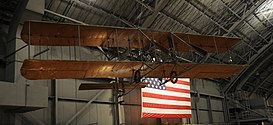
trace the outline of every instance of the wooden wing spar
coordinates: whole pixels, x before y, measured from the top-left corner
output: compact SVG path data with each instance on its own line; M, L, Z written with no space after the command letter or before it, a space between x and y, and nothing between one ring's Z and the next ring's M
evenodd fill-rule
M172 38L174 45L175 51L188 52L197 51L188 45L190 44L200 48L210 53L224 53L238 42L241 40L238 38L224 37L199 35L183 33L174 33L158 31L143 29L140 30L136 28L126 28L103 26L92 26L72 24L41 22L33 21L26 21L23 26L21 37L23 41L30 45L51 46L92 46L109 47L138 48L142 48L148 45L150 41L146 36L153 39L156 43L169 49L168 37L172 33Z
M79 86L79 90L89 90L104 89L113 89L115 84L108 83L96 84L92 83L94 84L90 83L83 83ZM139 88L143 88L147 85L150 83L138 83L137 86L135 84L131 84L127 83L123 84L119 83L118 86L118 88L129 89Z
M26 78L31 80L44 79L58 79L81 78L113 78L117 77L122 78L132 78L132 72L137 69L141 69L141 74L147 74L146 77L160 77L164 76L163 71L166 75L167 78L172 70L179 72L177 73L183 73L177 77L187 78L225 78L233 76L236 73L240 71L244 68L244 65L208 64L200 64L180 63L174 67L175 64L169 63L163 63L159 64L155 63L150 63L151 67L147 67L141 62L132 61L128 62L122 62L100 61L86 61L64 60L25 60L21 68L21 74Z

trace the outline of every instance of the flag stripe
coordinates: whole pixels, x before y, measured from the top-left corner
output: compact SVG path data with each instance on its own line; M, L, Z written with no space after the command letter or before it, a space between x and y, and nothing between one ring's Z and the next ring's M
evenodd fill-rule
M182 80L178 80L176 84L178 84L190 86L190 82L184 81Z
M187 110L191 110L191 106L181 106L183 105L179 106L177 105L163 104L149 103L143 102L142 105L143 107L150 108L154 108L169 109L176 109Z
M165 95L163 96L159 94L150 93L146 92L143 92L142 95L142 97L146 97L155 98L169 100L185 101L190 101L190 98L184 97L173 96L169 96Z
M177 92L188 93L190 94L190 90L186 89L182 89L171 87L166 87L166 90L169 91Z
M191 106L191 102L189 101L182 101L168 100L154 98L144 97L142 97L142 102L153 103L155 102L159 104L169 104L178 105Z
M148 112L162 114L191 114L191 110L184 110L170 109L166 109L152 108L142 107L142 112Z
M190 86L178 84L168 83L170 82L166 83L166 87L180 88L183 89L181 88L186 89L190 89Z
M179 78L178 81L181 81L190 82L190 79L188 78Z
M175 92L164 90L158 90L151 88L144 88L143 87L142 92L145 92L157 94L164 96L172 96L185 97L190 98L190 94L187 93Z
M143 112L142 115L142 117L151 118L191 118L192 116L192 114L164 114L150 113Z

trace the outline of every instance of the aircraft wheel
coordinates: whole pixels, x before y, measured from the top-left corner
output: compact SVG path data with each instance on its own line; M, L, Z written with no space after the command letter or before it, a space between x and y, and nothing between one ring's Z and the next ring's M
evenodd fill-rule
M178 80L178 76L176 71L172 71L170 74L170 78L171 82L175 84L175 82L176 84Z
M140 70L136 70L134 73L134 82L139 83L141 80L141 75Z

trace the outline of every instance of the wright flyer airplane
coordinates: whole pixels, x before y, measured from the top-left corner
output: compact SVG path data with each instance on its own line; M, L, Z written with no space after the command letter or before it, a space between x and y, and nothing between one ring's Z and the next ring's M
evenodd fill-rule
M181 33L150 30L146 29L113 27L107 26L95 26L59 23L55 23L32 21L26 21L23 26L21 37L26 44L36 46L73 46L98 47L107 49L111 48L116 50L116 56L104 61L69 60L54 60L28 59L24 60L21 70L21 74L27 79L33 80L48 79L65 79L78 78L82 79L87 78L132 78L134 83L139 83L141 78L145 77L158 78L164 77L169 78L171 82L175 83L178 78L225 78L230 77L239 72L245 67L245 65L223 64L206 63L202 60L198 62L194 62L178 57L179 53L194 53L204 57L210 53L222 54L226 52L241 40L239 38L212 36ZM132 85L128 84L126 88L132 88ZM147 84L140 84L139 88L144 86ZM100 86L102 90L105 87Z

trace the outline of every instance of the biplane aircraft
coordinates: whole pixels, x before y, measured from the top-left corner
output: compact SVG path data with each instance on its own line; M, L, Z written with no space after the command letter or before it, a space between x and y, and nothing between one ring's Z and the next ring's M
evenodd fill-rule
M208 64L201 61L199 62L191 62L179 57L179 53L185 53L190 52L205 56L209 53L225 53L240 40L239 38L212 36L199 35L183 33L156 31L147 29L114 27L104 26L97 26L57 23L42 22L34 21L26 21L23 26L21 37L26 44L37 46L74 46L97 47L107 50L114 49L116 53L116 58L111 58L109 57L107 61L94 61L72 60L48 60L28 59L24 60L21 70L21 74L26 78L32 80L45 79L94 78L132 78L134 83L139 83L142 77L152 77L169 78L169 81L175 83L178 78L225 78L230 77L243 69L246 65L220 64ZM81 90L87 89L98 88L102 89L112 87L110 84L101 86L89 84L80 85ZM132 88L132 84L126 84L124 88ZM147 83L142 83L137 87L144 87Z

